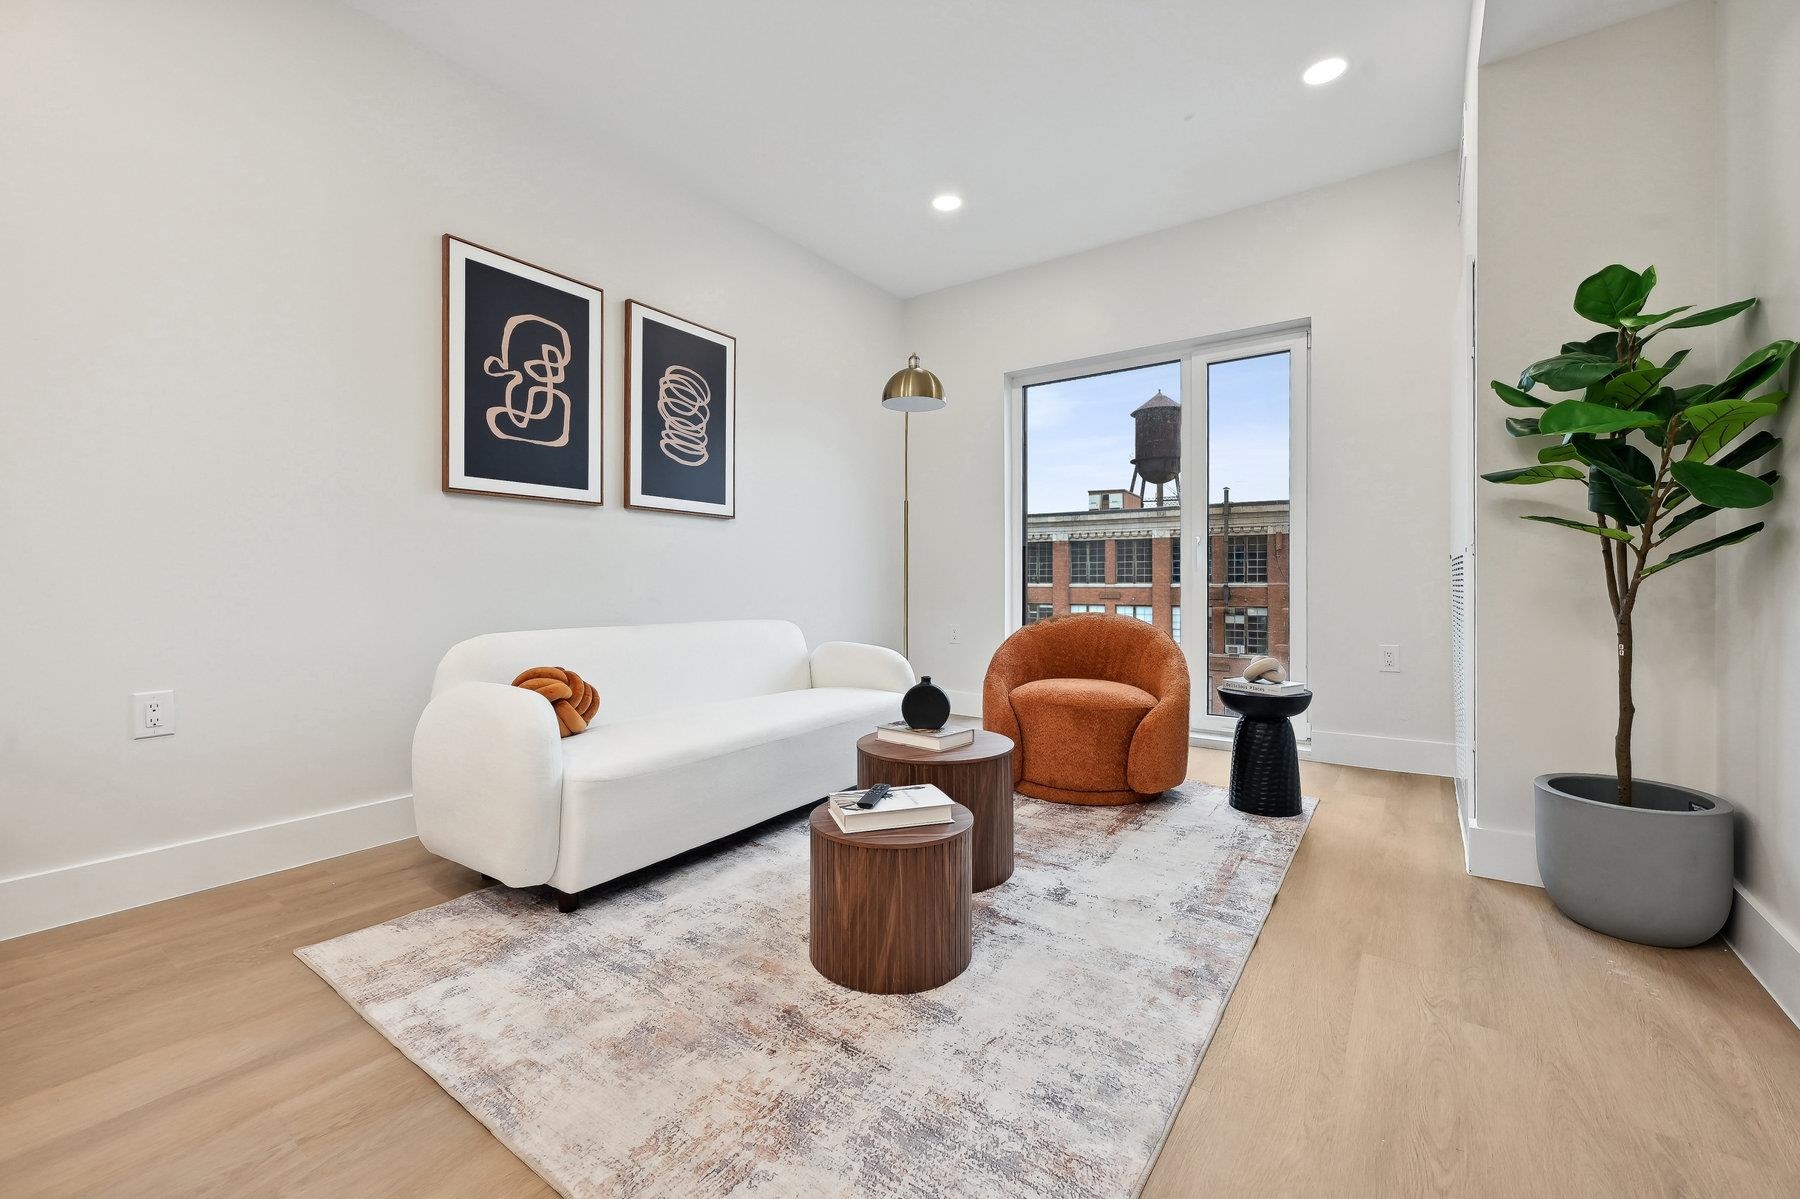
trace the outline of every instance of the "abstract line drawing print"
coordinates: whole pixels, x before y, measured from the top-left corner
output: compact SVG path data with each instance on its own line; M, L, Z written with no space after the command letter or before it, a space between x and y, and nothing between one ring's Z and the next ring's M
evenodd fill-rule
M523 313L510 318L502 331L499 354L489 356L482 366L488 376L507 379L503 401L485 412L489 430L498 438L549 447L561 447L569 442L571 419L571 398L558 387L565 379L572 349L569 334L562 326L545 317ZM516 331L527 323L540 326L536 358L528 358L514 367L512 340ZM531 382L521 402L515 392L528 378ZM514 432L502 428L500 422L504 419Z
M709 460L707 428L710 419L711 391L705 379L696 371L681 365L671 365L662 375L658 384L657 410L664 424L659 439L659 448L666 457L681 465L698 468Z

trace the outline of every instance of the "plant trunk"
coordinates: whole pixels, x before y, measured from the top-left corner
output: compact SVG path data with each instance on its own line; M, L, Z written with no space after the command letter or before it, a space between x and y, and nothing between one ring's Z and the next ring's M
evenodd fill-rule
M1635 714L1632 681L1633 657L1633 632L1631 615L1628 611L1620 620L1618 626L1618 723L1615 741L1615 765L1619 803L1624 806L1632 806L1633 798L1631 750L1633 725Z

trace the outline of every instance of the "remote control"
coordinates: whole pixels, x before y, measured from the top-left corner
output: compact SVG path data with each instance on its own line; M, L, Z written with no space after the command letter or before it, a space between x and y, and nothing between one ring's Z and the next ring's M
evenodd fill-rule
M865 810L872 809L891 792L891 788L888 784L882 783L866 789L855 806Z

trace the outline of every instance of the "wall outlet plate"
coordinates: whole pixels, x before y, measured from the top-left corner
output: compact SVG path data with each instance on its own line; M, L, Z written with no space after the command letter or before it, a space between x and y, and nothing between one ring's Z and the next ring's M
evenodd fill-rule
M174 694L173 690L134 692L131 697L132 737L136 739L173 735L175 731L175 717Z
M960 624L950 624L948 627L948 643L954 645L961 643L960 630Z
M1397 673L1401 671L1399 645L1379 645L1380 671Z

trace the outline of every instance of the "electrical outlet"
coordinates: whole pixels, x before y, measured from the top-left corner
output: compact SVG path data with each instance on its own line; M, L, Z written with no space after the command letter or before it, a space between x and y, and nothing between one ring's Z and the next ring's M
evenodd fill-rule
M948 627L948 643L954 645L961 644L960 633L960 625L952 623Z
M172 690L133 693L131 698L132 724L132 737L136 739L173 735L175 731L175 717L174 694Z
M1379 669L1383 672L1397 673L1401 671L1399 645L1379 645L1380 664Z

